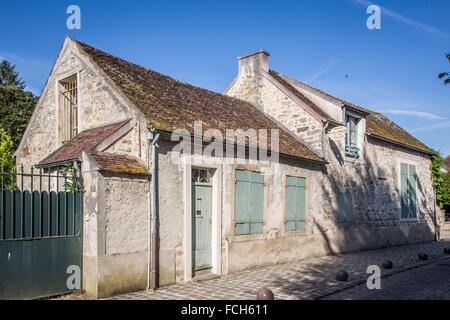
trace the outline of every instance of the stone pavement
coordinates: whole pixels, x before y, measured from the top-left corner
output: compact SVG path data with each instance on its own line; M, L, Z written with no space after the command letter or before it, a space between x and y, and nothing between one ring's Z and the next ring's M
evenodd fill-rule
M379 265L385 258L394 261L394 268L390 270L382 270L382 276L385 277L402 271L411 270L441 260L447 260L448 256L443 253L443 247L450 247L450 239L446 238L438 242L432 242L373 250L316 258L287 264L279 265L223 276L219 278L207 281L173 285L162 288L156 292L145 291L116 296L110 299L129 300L160 300L164 299L179 300L255 300L257 289L268 288L273 291L276 299L288 300L325 298L332 295L365 283L368 276L366 272L368 265ZM339 282L335 280L335 272L340 269L346 270L350 276L348 282ZM417 257L418 252L426 252L429 257L429 261L419 261Z
M327 300L450 300L450 257L446 258L419 268L412 269L406 272L400 272L391 277L382 278L381 287L379 290L369 290L365 284L362 284L324 298Z

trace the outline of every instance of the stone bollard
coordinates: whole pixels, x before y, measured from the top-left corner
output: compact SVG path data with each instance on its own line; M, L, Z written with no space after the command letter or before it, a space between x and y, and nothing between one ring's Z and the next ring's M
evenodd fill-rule
M336 280L344 282L348 280L349 275L348 274L345 270L341 270L337 271L335 276L336 278Z
M428 255L425 253L419 253L418 255L418 259L424 261L428 260Z
M384 269L392 269L393 267L393 262L391 260L387 259L385 260L381 263L381 264Z
M267 288L266 288L259 290L257 293L257 300L274 300L274 296L273 292L269 289Z

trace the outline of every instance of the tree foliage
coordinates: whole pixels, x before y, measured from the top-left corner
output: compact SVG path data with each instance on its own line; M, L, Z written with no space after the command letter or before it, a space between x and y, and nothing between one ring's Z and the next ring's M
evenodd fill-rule
M6 173L12 173L15 169L13 151L14 153L13 143L11 138L6 131L0 128L0 170ZM3 178L3 184L5 188L11 188L11 179L10 175L4 175Z
M4 87L0 86L0 127L4 129L12 138L14 147L17 148L18 144L19 144L38 99L30 92L28 92L16 87Z
M450 72L443 72L438 75L439 80L440 79L442 79L444 84L446 85L450 84ZM446 53L445 55L448 62L449 61L450 63L450 53Z
M450 173L443 173L444 161L440 154L436 153L432 158L432 164L431 171L432 169L433 182L436 193L436 198L438 205L450 204Z
M19 74L15 69L15 65L13 65L7 61L3 59L0 63L0 86L7 87L13 87L24 90L26 86L24 81L23 81L19 75Z
M28 122L32 114L34 108L37 102L38 98L30 92L24 90L25 84L18 74L15 70L15 67L5 60L0 63L0 128L3 128L11 138L13 143L13 148L16 149L19 144Z

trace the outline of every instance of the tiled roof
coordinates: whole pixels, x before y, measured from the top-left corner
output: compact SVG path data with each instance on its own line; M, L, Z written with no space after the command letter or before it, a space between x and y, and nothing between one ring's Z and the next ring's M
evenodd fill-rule
M75 41L78 45L100 68L114 83L131 102L146 115L149 125L157 129L173 132L178 129L184 129L193 134L194 121L202 121L203 130L214 129L220 130L225 138L226 129L240 129L244 130L253 129L279 129L280 136L279 143L279 153L311 160L321 161L320 157L288 131L281 127L251 104L244 101L221 94L213 92L182 82L111 55L79 41ZM270 140L267 145L270 149Z
M74 138L63 145L40 162L38 166L43 166L62 162L72 160L81 159L83 151L87 151L91 150L98 145L129 121L123 121L116 123L107 125L87 130L80 133Z
M99 166L100 171L116 173L130 174L139 175L148 175L148 171L142 161L134 157L127 155L112 154L105 152L92 152L87 155L96 162Z
M278 76L277 80L281 79L280 83L284 85L287 81L288 85L286 88L295 92L299 92L292 83L308 91L327 98L329 100L337 104L342 104L362 112L366 114L367 128L367 133L375 137L388 140L429 154L435 153L430 148L382 114L368 109L342 99L338 98L312 86L303 82L285 76L275 71L270 71L270 74ZM328 117L328 120L332 120L326 113L324 117Z

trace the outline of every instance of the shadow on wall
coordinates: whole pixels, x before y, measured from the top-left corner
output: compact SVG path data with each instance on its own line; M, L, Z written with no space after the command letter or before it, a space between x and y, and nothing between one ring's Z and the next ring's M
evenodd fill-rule
M401 203L400 198L398 170L395 165L388 171L377 165L386 155L376 154L371 158L367 158L363 164L356 163L352 165L343 161L343 156L334 142L330 141L330 148L335 157L335 165L323 168L324 180L321 185L324 205L323 212L324 219L320 220L320 217L313 217L314 232L319 233L329 254L349 252L367 249L372 249L434 240L435 236L434 230L438 228L433 207L433 194L425 189L420 175L417 179L417 209L418 221L408 222L400 221Z

